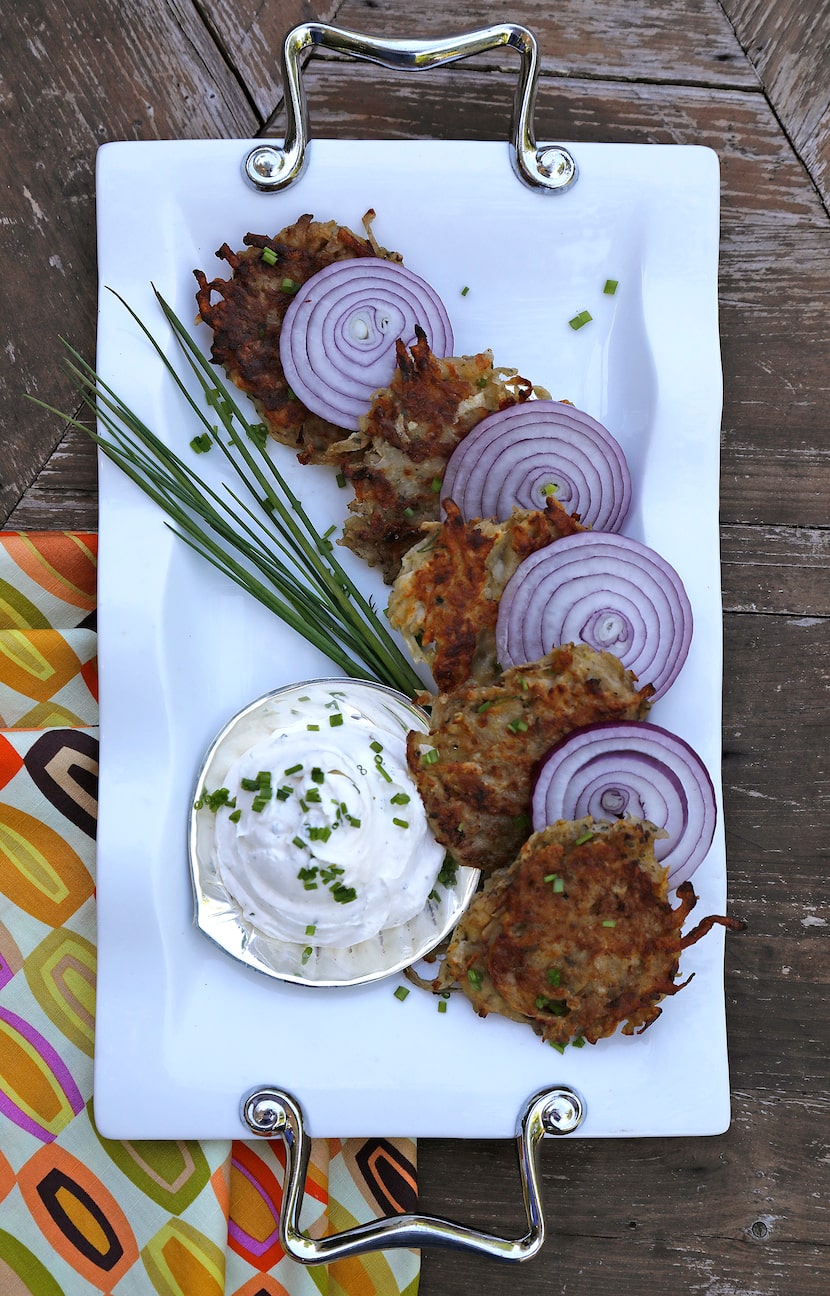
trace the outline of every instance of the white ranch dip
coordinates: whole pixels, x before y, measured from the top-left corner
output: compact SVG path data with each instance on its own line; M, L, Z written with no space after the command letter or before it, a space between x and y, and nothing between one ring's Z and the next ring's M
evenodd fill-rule
M346 948L409 921L423 910L444 861L444 852L428 830L425 811L405 761L406 723L379 691L377 702L363 694L358 705L334 681L304 686L290 703L260 713L245 736L246 748L233 756L223 780L230 801L214 813L215 866L224 887L241 909L243 920L263 935L306 945Z

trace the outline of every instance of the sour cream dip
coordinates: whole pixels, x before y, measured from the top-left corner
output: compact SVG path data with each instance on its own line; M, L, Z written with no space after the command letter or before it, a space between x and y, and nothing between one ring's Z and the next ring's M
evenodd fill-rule
M426 907L446 855L429 830L423 805L405 762L406 735L413 721L392 694L329 680L297 686L254 712L245 726L235 732L213 765L222 775L221 786L204 787L201 800L212 810L213 863L220 882L238 908L245 924L264 936L312 947L349 947L409 922Z

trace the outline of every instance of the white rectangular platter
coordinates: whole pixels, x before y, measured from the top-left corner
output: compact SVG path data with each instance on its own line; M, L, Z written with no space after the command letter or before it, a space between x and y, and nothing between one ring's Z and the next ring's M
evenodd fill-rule
M432 996L414 990L403 1003L393 995L400 978L349 989L314 989L276 982L232 960L195 929L186 847L189 806L196 769L213 736L239 707L281 684L333 672L327 661L185 547L140 491L105 460L100 466L100 584L101 771L98 852L99 955L94 1111L103 1135L127 1139L244 1136L239 1099L255 1085L276 1084L302 1103L312 1135L512 1136L517 1113L531 1093L563 1081L585 1096L585 1136L701 1135L722 1132L730 1122L721 929L684 953L680 971L695 977L643 1036L613 1038L560 1055L519 1024L492 1017L482 1021L460 997L441 1015ZM457 354L492 348L496 359L601 420L624 446L636 488L626 531L668 558L686 583L696 622L691 652L678 680L651 717L688 741L705 760L720 798L722 645L718 534L719 440L722 388L717 319L719 168L713 152L697 147L571 144L581 172L571 192L554 196L529 191L512 174L506 144L445 142L317 142L304 178L282 195L257 194L241 177L246 141L107 144L98 161L100 315L97 369L122 398L183 455L197 430L161 364L108 287L120 293L176 355L150 288L153 282L185 322L196 318L194 267L221 274L214 252L225 242L239 249L246 231L273 234L306 211L356 228L369 206L377 211L376 236L441 293L453 322ZM276 447L281 466L322 531L343 520L347 501L328 470L300 467L288 449ZM710 854L695 876L699 915L724 911L726 884L724 837L719 825ZM383 607L387 592L374 573L345 553L350 570ZM567 321L586 308L593 322L576 332ZM602 293L607 278L620 281L615 296ZM195 331L207 352L211 336L201 324Z

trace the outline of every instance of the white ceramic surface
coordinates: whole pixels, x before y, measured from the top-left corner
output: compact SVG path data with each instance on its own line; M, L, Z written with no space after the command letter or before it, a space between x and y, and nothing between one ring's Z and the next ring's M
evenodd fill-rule
M527 1096L556 1082L574 1084L586 1098L585 1136L712 1134L729 1125L729 1099L723 984L723 937L719 928L683 956L682 971L696 976L642 1037L617 1037L561 1056L516 1022L479 1018L457 997L441 1015L432 996L413 991L403 1003L393 995L399 978L341 990L277 983L236 963L195 929L187 859L188 804L200 759L222 724L255 696L299 679L332 674L330 664L177 541L140 492L105 461L100 474L100 585L101 770L98 851L99 955L94 1111L103 1135L130 1139L240 1136L239 1098L256 1084L277 1084L302 1102L313 1136L386 1135L507 1137ZM100 312L98 366L102 375L154 428L183 450L195 429L161 366L107 286L120 292L168 345L151 280L186 321L195 317L193 267L223 273L213 253L224 241L240 248L245 231L274 233L304 212L358 226L367 207L377 209L376 235L443 294L461 353L492 347L496 358L604 421L626 450L634 481L634 503L625 531L661 551L685 580L695 615L695 639L683 673L651 718L684 737L702 755L720 792L722 655L718 531L719 434L722 392L717 320L719 173L714 153L696 147L572 144L581 176L570 194L544 197L519 185L502 144L443 142L317 142L305 177L283 196L258 195L240 177L247 141L129 143L104 146L98 164ZM281 464L322 530L343 518L347 501L327 470L297 466L291 452L277 448ZM726 904L723 825L695 879L701 916ZM346 555L350 571L383 603L384 587L362 564ZM567 321L585 308L594 321L576 332ZM607 277L620 280L615 297L602 294Z

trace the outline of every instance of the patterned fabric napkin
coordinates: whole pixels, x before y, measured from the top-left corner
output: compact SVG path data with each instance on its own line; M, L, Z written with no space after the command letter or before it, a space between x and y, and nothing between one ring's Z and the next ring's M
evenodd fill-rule
M97 752L95 605L96 538L93 534L0 533L0 1290L36 1296L85 1296L97 1293L137 1296L416 1296L419 1276L418 1253L399 1249L307 1269L283 1254L276 1234L283 1172L282 1145L265 1142L118 1142L102 1138L95 1128L92 1103L96 945L94 888ZM387 1214L416 1208L415 1142L377 1139L314 1142L303 1220L312 1236L321 1236Z

